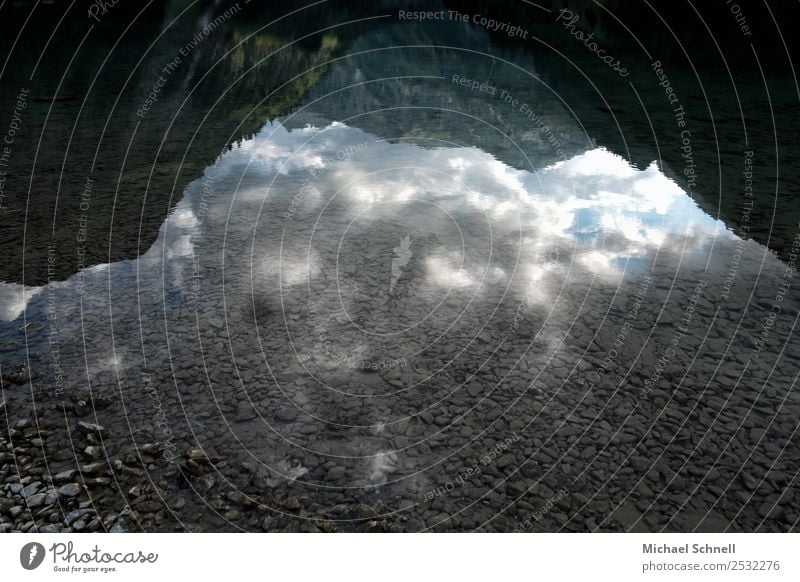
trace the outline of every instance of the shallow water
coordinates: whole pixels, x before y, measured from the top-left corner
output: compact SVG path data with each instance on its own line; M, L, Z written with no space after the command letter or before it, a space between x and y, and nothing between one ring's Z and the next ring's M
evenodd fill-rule
M130 435L141 431L166 444L164 427L232 462L250 461L275 482L312 493L321 506L382 500L388 513L438 500L447 515L414 522L416 526L477 527L486 525L456 513L480 502L495 511L552 474L569 490L578 478L600 489L635 453L615 443L666 442L658 456L675 472L701 465L700 479L731 456L745 460L763 446L758 440L729 440L754 425L780 432L792 425L798 401L787 389L794 379L781 370L799 356L786 340L796 315L796 300L778 294L787 266L753 241L743 241L703 211L654 165L642 172L606 150L594 149L534 172L514 169L479 148L387 141L341 122L290 128L276 121L222 157L188 188L150 249L138 260L93 267L66 281L30 291L27 303L5 304L3 343L25 340L29 353L45 355L56 345L65 384L83 383L124 403L124 416L96 420L121 432L105 445L130 446ZM477 462L482 478L440 498L437 492ZM505 438L512 443L497 460L481 461ZM154 426L151 384L165 418ZM24 336L19 323L44 323L48 326ZM724 284L734 257L739 257L734 286ZM547 442L562 431L573 436L556 449ZM639 474L623 480L634 496ZM534 466L524 476L517 468L526 461ZM47 367L47 359L33 359L33 368ZM543 452L555 465L534 461ZM734 517L712 507L711 516ZM754 390L741 395L743 382Z
M794 389L800 352L791 339L798 316L793 264L715 216L655 161L640 168L595 142L569 113L569 105L536 76L457 50L439 51L429 69L400 80L416 53L401 50L397 59L380 59L369 51L381 42L410 41L408 29L395 26L359 37L350 50L367 54L331 65L295 111L274 119L224 152L180 193L152 244L142 240L137 258L96 264L42 286L0 283L0 339L6 371L33 369L34 381L4 390L9 404L42 407L42 416L68 427L80 418L103 425L104 458L110 461L143 454L141 475L114 470L115 505L138 502L128 491L133 481L150 486L168 509L141 517L141 529L269 529L254 506L267 506L277 529L322 528L388 530L785 530L796 526L797 423L800 401ZM453 82L457 70L482 79L487 72L531 113ZM79 454L66 431L52 437L75 454L52 459L51 474L75 465ZM53 246L46 257L54 273L64 255ZM198 445L210 459L195 463L186 449ZM470 43L488 43L488 37L472 29Z

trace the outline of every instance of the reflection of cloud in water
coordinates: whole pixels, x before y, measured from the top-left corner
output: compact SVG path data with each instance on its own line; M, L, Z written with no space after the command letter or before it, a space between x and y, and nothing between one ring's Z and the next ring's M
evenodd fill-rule
M23 314L30 299L42 291L43 287L36 288L26 287L15 283L0 283L0 320L5 321L14 321Z
M396 466L399 460L396 453L389 451L385 451L376 454L370 463L368 478L372 484L382 484L386 482L389 474L396 470Z
M246 146L231 152L218 166L245 167L253 155L274 172L269 195L258 227L270 230L286 228L288 249L303 226L316 220L313 245L338 245L353 220L383 225L387 222L443 224L447 213L463 230L468 254L461 269L436 257L426 257L430 280L459 287L480 281L490 241L510 241L520 253L520 264L492 265L508 272L522 272L529 282L541 281L552 268L542 266L541 255L558 248L563 261L614 280L627 259L639 259L673 240L690 252L702 250L715 234L727 232L722 224L702 212L690 197L659 171L655 163L641 172L620 157L600 148L534 172L512 168L477 148L424 148L413 144L385 142L339 122L324 127L289 130L278 124L267 127ZM281 266L292 283L320 269L298 268L296 258L289 261ZM411 206L414 200L432 201L442 213L439 217L430 207L422 211ZM282 213L292 205L292 222L281 221ZM458 240L438 241L440 245L462 245ZM313 188L307 184L297 196L302 180L311 181ZM271 261L264 269L275 268ZM321 168L313 174L306 170Z
M249 164L258 170L269 172L278 172L285 174L297 169L319 169L324 167L325 161L322 154L336 145L327 141L321 143L315 148L297 149L297 143L317 134L317 129L309 127L294 131L294 140L271 139L267 140L262 139L248 140L243 141L237 150L247 156ZM330 127L336 127L335 123Z
M427 263L428 278L435 284L447 288L458 288L470 286L475 283L471 276L458 266L458 257L455 257L451 260L438 256L428 258Z
M488 273L503 273L522 284L522 293L535 284L538 298L546 297L547 277L564 270L542 258L555 251L561 263L615 280L627 260L640 258L671 242L688 252L701 251L713 236L734 237L723 224L702 212L692 199L653 165L641 172L620 157L598 148L534 172L512 168L478 148L425 148L409 143L389 143L337 121L323 128L307 127L290 131L278 123L267 125L257 136L223 155L204 178L214 179L214 200L202 200L203 182L199 180L189 186L187 194L167 220L158 243L140 259L145 265L160 262L163 254L176 271L167 280L177 284L186 280L186 269L200 246L200 261L214 256L224 235L234 252L232 267L238 262L242 281L250 271L250 251L254 226L267 237L268 246L254 244L254 283L276 284L279 272L284 285L296 286L323 275L341 241L359 220L383 229L387 223L414 225L441 237L437 229L447 221L455 221L464 240L438 240L435 254L418 257L426 267L428 281L449 288L475 285ZM28 299L40 290L0 285L0 313L7 320L20 316ZM489 246L502 242L509 247L492 258L498 261L487 268ZM440 246L459 253L467 253L454 262L442 255ZM436 205L422 209L411 207L414 201L426 200ZM87 278L109 266L100 265L83 271ZM415 253L424 253L424 241L417 242ZM284 236L284 253L280 256L279 241ZM203 220L197 218L201 203ZM202 237L191 238L200 229Z

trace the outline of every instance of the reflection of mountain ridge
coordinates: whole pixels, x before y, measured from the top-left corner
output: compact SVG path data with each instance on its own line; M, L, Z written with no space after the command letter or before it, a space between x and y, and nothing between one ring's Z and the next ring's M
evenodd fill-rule
M188 17L174 21L166 35L158 35L183 10L183 6L160 6L147 12L126 31L111 15L80 43L89 26L80 13L64 20L63 33L54 36L31 84L26 80L57 23L53 14L36 15L15 51L16 68L7 70L0 98L10 119L18 87L30 87L32 96L12 153L12 168L5 186L3 242L7 250L0 262L0 280L23 282L29 286L67 277L82 267L136 256L149 247L171 207L180 199L184 187L223 151L258 130L268 119L291 109L326 72L325 62L346 50L351 32L346 26L302 39L325 19L332 25L340 22L335 14L285 20L265 30L264 25L275 18L271 8L251 7L227 12L232 2L213 8L193 9ZM163 68L177 58L179 63L171 69ZM157 89L159 94L148 102L148 94Z
M162 38L156 38L161 28L183 12L186 2L161 3L143 14L129 32L123 26L133 14L111 11L80 46L89 25L81 12L65 19L52 41L48 41L59 15L37 12L11 55L15 66L6 68L0 95L6 120L19 87L30 87L32 97L13 151L14 174L7 179L2 240L7 250L0 264L0 280L22 281L22 250L25 245L24 282L32 286L47 280L48 242L56 249L54 279L67 277L82 263L88 265L137 256L151 245L164 218L190 182L227 147L257 131L269 119L295 109L301 103L358 81L366 82L321 100L311 110L333 120L400 103L406 108L360 117L349 122L388 139L443 140L482 147L515 167L542 166L558 159L554 139L567 157L596 142L645 168L655 158L685 188L679 136L662 91L635 43L627 42L611 17L591 2L568 2L587 26L629 63L639 97L597 65L594 55L554 24L552 15L517 2L485 4L458 0L401 3L405 7L451 8L518 23L566 55L562 59L540 44L510 38L477 25L400 23L393 15L399 3L389 0L375 3L327 2L260 31L269 20L299 7L288 0L244 8L203 39L168 80L154 107L142 118L136 115L163 67L208 22L220 17L233 4L195 5ZM665 65L686 109L694 140L699 185L691 191L701 206L735 226L740 219L744 141L737 101L730 97L718 56L700 50L709 43L695 24L680 28L684 7L658 7L690 51L705 87L699 85L691 68L668 46L669 36L647 10L640 6L620 13ZM787 146L796 123L775 37L764 38L769 29L756 6L746 2L760 48L775 58L763 57L773 102L767 101L764 89L747 80L755 74L750 53L725 14L702 14L716 31L739 88L751 144L758 146L756 188L762 198L751 214L752 237L779 250L797 221L797 186L790 173L798 156ZM487 98L446 81L452 74L465 74L513 91L514 97L531 105L552 131L553 141L530 119L516 114L495 97ZM332 66L321 66L327 59L370 49L409 44L457 45L469 50L434 48L379 50L339 60ZM14 18L0 18L6 48L16 36ZM85 213L88 227L83 258L78 257L78 224ZM403 74L445 78L372 83L377 78ZM93 178L88 214L80 209L88 178ZM434 108L460 109L465 115L459 123ZM538 82L500 61L505 58L536 74ZM358 19L366 20L306 37L311 31ZM770 114L777 115L777 156ZM768 232L774 214L779 236ZM39 67L32 82L26 81L35 62ZM513 142L533 157L529 162ZM711 125L707 95L715 119ZM588 74L593 87L577 70ZM777 184L781 195L772 199Z
M443 0L447 7L524 26L537 41L528 44L499 32L489 32L494 48L510 55L520 64L530 61L533 53L543 80L567 100L589 135L599 143L643 168L658 159L666 173L691 193L702 207L734 228L742 222L745 152L754 149L753 175L756 203L750 215L748 236L782 254L790 248L800 216L800 189L795 174L800 155L794 136L800 131L796 111L798 95L791 62L797 39L785 29L781 36L775 27L785 28L800 17L800 4L783 2L767 8L757 0L744 0L735 6L746 19L738 22L729 9L712 3L646 3L611 0L600 3L589 0L559 0L544 4L552 13L512 0L501 0L487 4L478 0ZM554 21L562 7L578 18L577 30L594 36L609 53L623 60L632 75L623 82L605 69L592 52ZM692 142L692 160L683 157L681 130L676 124L674 110L651 67L654 60L661 61L685 111ZM685 174L693 168L696 175L696 185ZM549 49L536 51L547 44L557 49L563 57Z
M491 55L493 51L483 31L466 30L459 24L409 26L396 23L365 35L353 44L350 55L338 63L310 94L308 109L313 115L290 116L285 122L289 127L302 125L316 116L328 121L341 120L385 139L411 141L428 146L455 145L480 147L515 167L532 169L544 167L584 151L593 145L566 109L561 99L539 80L537 69L517 67ZM487 85L493 92L472 89L460 82L461 78ZM506 94L525 106L512 106L503 98ZM392 47L390 60L382 47Z

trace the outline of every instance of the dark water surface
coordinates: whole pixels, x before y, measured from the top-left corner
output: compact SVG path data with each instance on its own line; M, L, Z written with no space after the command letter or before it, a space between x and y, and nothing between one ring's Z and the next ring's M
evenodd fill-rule
M6 8L0 125L15 120L1 212L0 357L3 379L0 520L1 530L568 531L789 531L800 519L798 434L796 257L798 238L796 115L798 94L791 54L770 13L747 1L750 28L744 31L723 5L686 18L688 8L568 3L575 26L558 5L384 2L213 6L167 2L87 19L86 11L40 6L22 29L31 7ZM397 10L443 11L441 20L413 21ZM595 47L625 65L625 75L599 58ZM592 46L574 31L595 34Z

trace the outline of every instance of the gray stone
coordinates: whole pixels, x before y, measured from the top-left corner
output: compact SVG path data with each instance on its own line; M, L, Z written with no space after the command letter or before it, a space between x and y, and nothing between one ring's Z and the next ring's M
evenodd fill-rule
M86 474L93 475L105 472L107 468L106 463L102 462L95 462L80 467L81 473Z
M283 409L278 409L275 413L275 419L286 422L294 422L297 418L297 411L294 409L285 408Z
M758 481L751 475L747 473L742 473L741 478L744 485L748 490L753 491L758 487Z
M64 519L64 523L69 526L70 526L82 517L92 512L92 510L87 508L88 509L78 509L70 512L65 515Z
M44 504L47 497L45 493L37 493L27 498L26 501L27 504L30 509L34 509L40 507Z
M191 460L198 461L206 461L207 459L206 455L202 448L198 447L191 447L186 452L186 457Z
M326 482L337 482L341 480L345 475L346 471L345 467L339 466L335 466L328 470L325 479Z
M483 388L480 384L476 383L472 383L466 387L468 393L472 398L477 397L483 392Z
M42 483L38 481L28 485L21 490L21 495L26 498L36 493L39 489Z
M81 486L76 483L70 483L60 486L58 490L58 495L64 497L75 497L81 493Z
M83 421L78 421L77 427L79 431L85 434L92 434L100 436L105 433L105 429L100 425L87 422Z
M762 504L758 509L759 515L763 518L767 518L773 510L777 510L777 506L772 503L767 502Z
M237 420L242 421L252 420L257 417L257 413L255 409L247 402L243 402L238 405L237 410Z
M162 504L160 502L153 500L145 500L141 502L136 504L135 506L137 510L143 513L154 513L158 511L162 508Z
M501 469L511 466L515 465L515 459L514 455L510 454L504 454L499 457L496 462L497 467Z
M70 469L56 474L53 478L53 483L63 483L71 481L74 479L78 472L74 469Z
M297 497L292 497L287 500L284 504L285 508L291 511L299 510L302 506L301 502Z
M112 533L127 533L129 530L128 524L130 513L131 513L129 508L125 507L122 512L118 515L109 531Z

